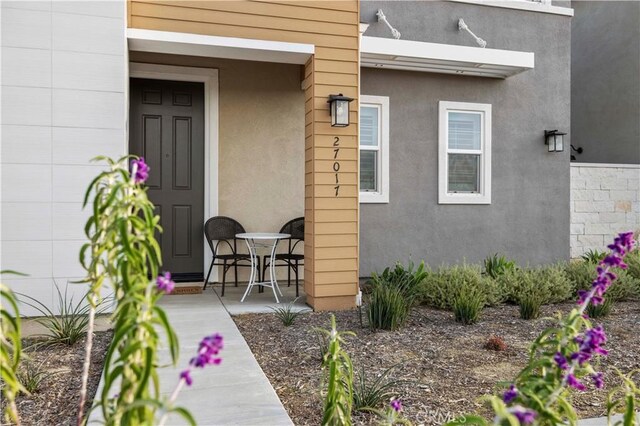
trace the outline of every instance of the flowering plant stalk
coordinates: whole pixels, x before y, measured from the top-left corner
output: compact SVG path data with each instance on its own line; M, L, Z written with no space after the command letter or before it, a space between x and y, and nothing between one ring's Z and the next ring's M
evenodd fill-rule
M327 389L324 400L324 404L322 425L341 426L349 426L352 424L351 419L351 415L353 403L353 368L351 360L348 355L340 346L343 341L342 335L353 335L353 333L347 332L337 332L335 317L333 314L331 317L331 330L317 329L317 331L327 336L328 344L327 350L323 359L323 370L325 370L325 379L327 382Z
M620 233L609 247L611 252L601 260L597 269L598 274L589 291L580 291L578 305L564 318L559 318L559 325L545 330L534 342L531 347L528 365L523 369L501 398L495 396L488 398L495 412L494 425L538 425L577 424L577 416L569 398L571 388L580 391L587 390L587 380L592 382L593 386L600 388L604 386L603 373L595 370L590 361L595 357L607 355L608 351L604 348L607 338L601 325L594 326L584 312L589 305L601 305L604 301L604 295L616 277L614 268L625 269L624 256L634 248L633 232ZM467 416L449 423L449 425L470 424L486 424L485 420L477 416Z
M109 167L91 182L85 196L84 206L91 204L93 213L86 223L85 232L89 241L80 250L80 261L86 272L85 282L91 284L87 299L91 307L78 420L79 425L84 423L83 409L86 399L86 383L89 369L95 311L102 297L103 287L108 283L113 291L115 303L113 316L114 336L106 354L103 381L104 385L97 403L101 408L104 421L106 425L154 424L157 412L176 411L192 424L193 419L186 410L168 406L167 402L161 399L157 372L158 350L162 332L166 337L171 363L175 365L179 350L177 337L158 301L174 287L169 272L158 276L161 263L161 251L154 234L160 230L159 219L142 183L147 179L149 170L143 159L122 158L116 161L100 156L96 160L105 161ZM148 277L158 277L154 284Z
M17 300L10 288L0 282L0 376L2 383L2 395L6 402L4 416L7 423L13 422L19 426L20 420L15 402L15 398L19 392L27 392L18 380L17 373L18 367L22 356L21 333L21 322ZM10 271L0 271L0 274L11 273Z

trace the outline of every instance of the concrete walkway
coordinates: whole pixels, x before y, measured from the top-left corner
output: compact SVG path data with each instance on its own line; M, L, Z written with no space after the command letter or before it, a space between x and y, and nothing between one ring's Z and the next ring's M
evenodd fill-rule
M197 369L192 375L194 382L192 386L183 388L177 400L177 405L187 408L200 426L226 425L289 425L293 424L273 388L254 357L247 344L215 292L209 290L205 294L166 296L161 302L179 338L180 344L180 359L176 368L166 367L158 370L162 393L168 397L177 383L180 371L184 369L192 356L196 353L199 342L205 336L218 332L224 336L224 349L221 354L223 361L220 366L209 366L204 369ZM167 425L179 425L186 424L180 416L171 416ZM161 365L169 360L169 351L165 349L160 352ZM91 423L98 418L91 417Z

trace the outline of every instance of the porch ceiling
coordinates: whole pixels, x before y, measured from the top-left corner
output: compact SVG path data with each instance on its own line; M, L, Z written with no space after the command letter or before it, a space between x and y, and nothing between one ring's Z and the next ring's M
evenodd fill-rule
M136 51L210 57L267 62L298 64L304 65L315 50L314 45L310 44L270 41L230 37L224 37L172 32L127 28L127 35L129 50Z
M534 68L534 53L528 52L501 50L414 41L390 39L375 37L363 36L361 44L361 66L366 67L464 75L497 78L506 78L525 71Z

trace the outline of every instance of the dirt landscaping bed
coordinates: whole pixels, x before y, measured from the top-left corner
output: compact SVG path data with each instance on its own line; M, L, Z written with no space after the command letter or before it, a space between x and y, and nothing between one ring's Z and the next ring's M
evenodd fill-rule
M518 319L518 307L502 305L485 309L479 323L467 327L455 322L452 313L423 307L416 308L406 328L396 332L372 332L366 328L361 328L357 311L336 313L338 330L348 330L356 333L356 337L347 337L345 348L351 356L356 370L364 368L370 378L380 374L390 366L397 364L393 378L406 380L396 388L396 396L402 399L406 417L416 424L436 425L464 413L475 412L488 413L478 401L478 397L496 392L498 383L511 380L526 362L529 344L544 329L552 324L548 319L527 321ZM309 313L299 316L294 326L286 327L272 314L250 314L233 317L237 325L296 425L320 425L322 401L319 392L321 384L320 352L317 334L313 332L314 327L329 328L330 313ZM625 373L640 367L640 340L636 337L640 327L640 302L617 303L610 316L595 323L603 323L609 338L606 346L610 353L597 368L605 372L606 389L598 390L590 386L588 391L574 394L574 402L580 418L602 416L606 411L606 394L617 382L613 366ZM500 352L484 349L484 345L491 335L502 337L508 348ZM544 306L542 316L552 316L558 311L567 313L574 304ZM367 424L372 420L368 415L356 414L354 423Z
M62 345L52 346L40 346L35 349L28 347L36 342L32 339L26 339L23 344L25 348L25 361L36 367L41 367L45 377L40 386L39 390L31 395L19 395L16 400L21 422L25 425L75 425L78 408L82 369L85 351L85 343L84 339L71 346ZM100 380L106 352L113 335L113 331L95 332L92 354L92 361L88 384L88 403L84 413L87 412L96 392Z

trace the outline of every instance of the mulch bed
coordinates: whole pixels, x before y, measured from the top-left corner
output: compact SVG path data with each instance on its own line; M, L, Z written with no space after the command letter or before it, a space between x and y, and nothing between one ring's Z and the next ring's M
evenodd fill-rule
M27 357L36 366L42 365L43 369L47 372L47 377L42 383L39 390L31 395L21 395L17 397L16 402L22 425L75 425L78 408L82 369L85 352L85 340L80 341L72 346L61 345L51 346L38 346L34 349L28 349L35 341L27 338L23 343ZM88 403L85 409L86 413L98 387L107 349L113 335L113 331L95 332L93 343L92 354L92 361L88 384Z
M526 363L528 347L540 332L553 323L547 319L527 321L519 319L517 306L503 305L485 310L479 323L467 327L455 322L452 313L423 307L417 308L405 328L395 332L374 332L361 327L357 311L336 313L338 329L357 332L356 337L346 337L345 348L352 358L356 371L364 367L370 378L380 374L389 367L399 363L392 377L407 381L396 388L397 397L402 399L406 417L415 424L436 425L465 413L489 414L477 398L483 395L498 392L497 383L511 380ZM322 401L319 392L322 378L318 339L313 327L329 328L330 313L310 313L299 316L294 326L286 327L271 313L235 316L235 321L294 422L298 425L320 425ZM574 404L581 419L606 414L606 394L611 387L619 383L613 370L615 366L624 373L640 368L640 302L617 303L610 316L601 321L609 337L606 347L611 353L596 368L605 372L606 382L604 391L589 387L588 391L574 394ZM501 337L507 345L507 350L499 352L485 349L484 344L493 335ZM574 304L544 306L542 315L548 317L558 312L567 313ZM355 424L371 424L371 415L355 414Z

